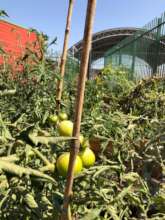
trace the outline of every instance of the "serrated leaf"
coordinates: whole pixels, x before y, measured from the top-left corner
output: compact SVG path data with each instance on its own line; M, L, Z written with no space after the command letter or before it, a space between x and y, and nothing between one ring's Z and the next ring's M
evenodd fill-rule
M22 177L24 175L29 175L38 177L46 179L54 183L55 182L53 178L48 175L45 174L37 170L31 168L27 168L17 165L16 164L1 160L0 161L0 169L1 169L5 172L11 173L20 176L18 177Z
M38 145L39 143L42 144L48 145L49 144L56 144L57 142L68 141L74 140L77 138L71 137L50 137L40 136L36 136L36 133L29 133L29 135L28 135L30 139L33 143L34 145Z

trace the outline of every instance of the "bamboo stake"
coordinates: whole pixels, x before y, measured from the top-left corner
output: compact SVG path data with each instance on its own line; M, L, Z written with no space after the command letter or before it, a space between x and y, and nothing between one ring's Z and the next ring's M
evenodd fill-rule
M65 67L66 63L67 55L68 44L70 31L71 19L73 10L74 0L69 0L69 4L67 17L65 33L63 48L62 57L61 56L60 67L60 75L61 79L57 81L57 95L56 99L57 107L57 112L59 112L61 103L62 92L63 88L63 80L65 72Z
M84 96L85 88L85 84L87 73L88 68L89 56L91 46L92 34L92 30L95 12L96 4L96 0L88 0L88 4L87 8L86 19L84 34L83 42L83 46L82 57L80 67L80 71L77 88L77 93L75 109L74 127L73 130L73 137L76 137L77 139L73 141L73 145L70 150L70 156L68 172L66 185L65 189L64 198L63 208L61 216L61 220L69 220L71 219L70 206L69 207L70 199L72 194L72 190L74 174L74 168L76 157L79 151L79 147L80 143L79 144L80 126L83 108Z

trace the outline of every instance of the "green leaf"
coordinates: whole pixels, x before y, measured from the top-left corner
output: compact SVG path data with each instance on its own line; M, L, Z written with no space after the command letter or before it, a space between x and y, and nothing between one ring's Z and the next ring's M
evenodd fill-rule
M31 209L38 208L38 205L35 200L33 196L34 195L32 195L29 193L25 195L24 200L25 202Z
M99 215L101 211L101 209L94 209L90 210L87 214L86 213L84 217L79 220L97 220Z
M28 135L30 139L33 143L34 145L38 145L39 143L42 144L48 145L49 144L56 144L57 142L68 141L74 140L77 138L71 137L50 137L40 136L36 136L36 133L29 133L29 135Z
M9 17L9 16L6 12L5 10L0 10L0 17Z
M115 207L111 205L107 207L107 209L109 213L113 219L114 220L120 220L119 216L117 215L117 211Z
M16 90L14 89L12 90L8 90L0 91L0 97L5 96L6 96L9 95L7 96L14 95L16 94Z
M127 181L132 183L139 179L139 174L134 172L128 172L130 173L123 174L121 178L122 181L127 182Z
M54 183L55 182L53 178L48 175L44 174L41 172L37 170L31 168L27 168L17 165L16 164L1 160L0 161L0 169L1 169L5 172L6 172L17 175L17 176L22 177L24 175L29 175L42 178L46 179Z
M11 135L10 131L9 130L2 119L1 114L0 115L0 125L1 131L0 136L0 140L3 144L3 142L7 142L7 140L14 140Z

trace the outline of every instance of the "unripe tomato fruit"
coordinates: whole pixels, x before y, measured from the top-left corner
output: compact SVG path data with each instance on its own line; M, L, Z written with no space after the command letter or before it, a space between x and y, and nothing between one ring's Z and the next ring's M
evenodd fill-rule
M81 154L79 154L82 161L84 167L89 168L89 167L94 165L95 161L95 155L93 151L89 148L88 147L86 148L81 152L79 153Z
M67 176L68 167L69 165L69 161L70 153L66 152L67 153L64 153L60 156L59 157L57 160L56 165L58 173L62 176L65 177ZM82 161L80 157L78 155L76 158L74 170L74 175L75 175L81 172L81 171L83 167Z
M63 120L67 120L68 118L67 114L63 112L60 112L62 113L58 113L60 114L58 115L60 120L63 121Z
M61 121L59 124L58 129L61 136L72 136L73 128L73 123L72 122L68 120L63 120L65 121Z
M57 123L58 119L58 116L56 115L50 115L48 119L49 121L49 122L53 123Z

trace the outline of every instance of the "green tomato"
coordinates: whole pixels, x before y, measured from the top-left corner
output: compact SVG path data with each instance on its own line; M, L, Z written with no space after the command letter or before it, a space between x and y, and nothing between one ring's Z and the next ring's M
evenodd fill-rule
M59 118L61 121L69 119L68 118L68 117L66 113L62 112L60 113L59 114Z
M79 154L82 161L84 167L88 168L94 165L96 159L95 156L94 152L89 148L88 147L81 152L79 153L81 154Z
M63 120L65 121L61 121L58 126L58 129L61 136L70 136L71 137L72 136L73 128L73 123L72 122L68 120Z
M48 119L49 121L49 122L53 123L57 123L58 121L58 116L56 115L50 115Z
M66 152L67 153L64 153L60 156L59 157L57 160L56 164L57 170L60 175L64 177L68 176L67 175L69 164L70 153ZM81 158L78 155L76 158L74 169L74 175L78 174L79 173L80 173L83 168L83 166Z

